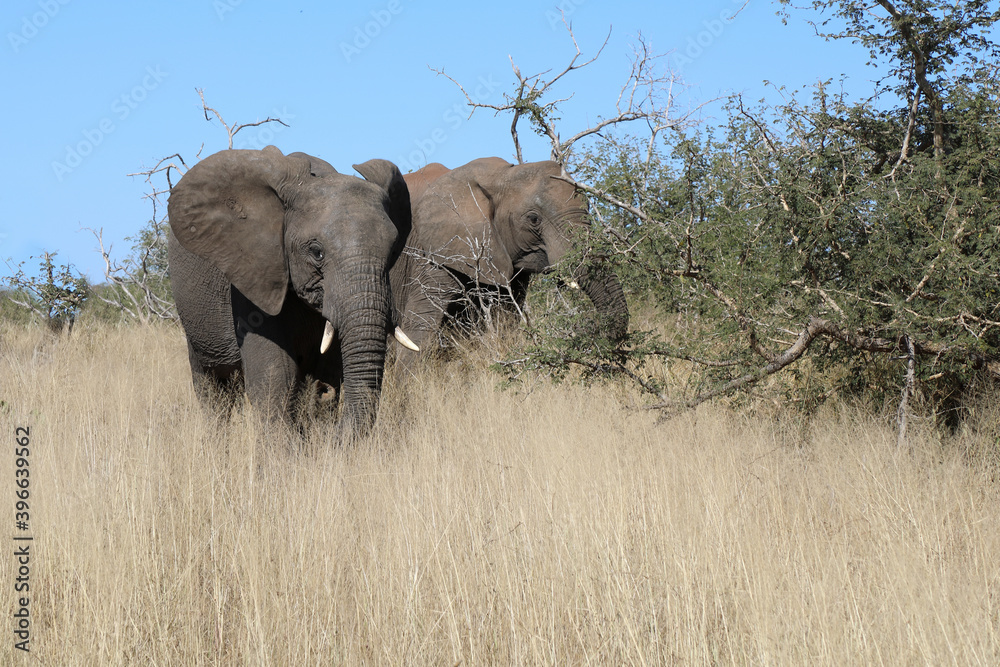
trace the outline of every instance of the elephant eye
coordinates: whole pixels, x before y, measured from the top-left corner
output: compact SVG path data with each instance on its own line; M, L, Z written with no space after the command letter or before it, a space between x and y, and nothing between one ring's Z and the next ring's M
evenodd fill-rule
M538 226L540 218L538 213L534 211L530 211L527 215L527 219L529 224Z
M314 261L319 262L324 259L324 252L322 246L315 242L312 242L308 247L308 251L310 255Z

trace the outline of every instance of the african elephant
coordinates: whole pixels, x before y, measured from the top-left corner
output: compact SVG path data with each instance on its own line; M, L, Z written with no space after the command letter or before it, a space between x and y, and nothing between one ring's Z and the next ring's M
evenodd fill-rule
M403 176L408 188L410 194L411 206L420 200L427 189L433 182L451 170L440 163L435 162L426 165L417 171L408 173Z
M392 305L388 269L401 253L412 224L408 190L396 165L382 159L353 166L366 180L339 173L325 161L302 153L284 154L270 145L262 150L226 150L208 157L191 168L171 191L168 204L170 227L168 257L173 293L188 343L189 359L196 391L204 402L221 391L245 388L252 403L273 418L291 419L310 377L338 389L342 401L339 429L346 434L364 434L374 422L382 383L388 332L395 330L406 344L410 342L396 327L399 318Z
M586 225L587 203L556 162L546 161L514 165L498 157L477 159L452 171L436 163L404 176L409 186L422 195L412 198L413 228L403 255L391 271L392 290L406 330L418 347L431 348L430 339L440 329L447 315L454 315L474 287L493 287L522 306L530 276L551 270L572 248L573 229ZM622 288L615 274L599 276L580 269L574 275L575 282L589 296L606 325L604 334L616 339L626 335L629 315ZM397 366L410 369L418 355L400 350Z

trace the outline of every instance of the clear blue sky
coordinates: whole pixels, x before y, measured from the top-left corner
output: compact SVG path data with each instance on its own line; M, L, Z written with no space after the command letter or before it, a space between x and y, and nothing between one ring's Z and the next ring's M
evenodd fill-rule
M3 160L0 164L0 257L16 263L45 250L58 251L58 263L69 262L95 282L103 281L103 264L88 228L102 228L117 258L128 254L126 237L137 232L151 216L144 180L126 175L151 167L158 159L179 152L189 163L226 147L224 131L203 119L196 89L232 124L278 115L291 127L247 130L237 137L237 147L260 147L272 142L285 152L304 151L325 158L341 171L353 174L350 164L377 157L393 160L405 171L434 160L453 167L480 156L513 157L508 118L478 111L469 121L460 90L428 68L442 69L489 103L499 103L513 81L509 57L527 74L567 65L574 47L558 18L558 4L523 0L489 3L386 0L267 2L263 0L194 0L88 3L81 0L6 0L0 10L0 69L5 96L0 111ZM629 70L631 47L640 31L657 52L668 53L689 87L678 101L683 108L732 92L776 99L763 80L794 88L846 73L859 90L870 89L865 50L845 43L829 43L813 35L805 14L795 14L786 26L776 15L777 3L752 0L731 24L719 21L741 7L741 1L665 2L561 0L586 58L595 52L611 28L611 38L600 61L568 78L559 95L575 94L563 107L564 136L613 111L614 99ZM527 160L547 159L547 147L539 141L525 143ZM0 262L0 278L11 274ZM24 266L34 273L34 259Z

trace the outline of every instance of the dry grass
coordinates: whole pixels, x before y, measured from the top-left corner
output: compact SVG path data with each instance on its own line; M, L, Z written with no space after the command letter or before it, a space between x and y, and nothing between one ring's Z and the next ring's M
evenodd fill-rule
M861 415L828 416L804 425L793 420L756 422L711 406L656 428L650 415L625 409L608 390L540 385L529 395L496 391L492 378L452 364L412 382L406 407L391 387L372 441L349 451L324 448L322 426L309 432L309 454L293 454L248 414L219 427L202 413L193 399L181 335L174 329L82 329L54 344L40 330L0 329L0 379L8 446L16 424L32 428L33 656L42 664L367 664L1000 665L1000 494L985 465L970 465L958 452L983 443L942 446L931 433L919 437L913 454L898 454L892 430ZM0 558L7 623L13 608L13 558ZM0 664L14 662L10 632L0 648ZM12 499L13 464L8 462L6 498Z

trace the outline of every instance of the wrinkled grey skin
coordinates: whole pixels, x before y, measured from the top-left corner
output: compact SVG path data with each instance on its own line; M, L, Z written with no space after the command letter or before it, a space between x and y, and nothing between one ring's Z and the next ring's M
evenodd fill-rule
M571 250L572 229L586 225L587 202L572 184L558 178L564 173L557 163L549 161L513 165L500 158L480 158L451 171L436 163L404 176L410 189L413 212L413 228L403 256L392 269L391 278L396 305L403 316L403 329L424 353L436 347L433 340L448 313L452 315L468 289L474 286L496 287L499 294L510 294L520 307L523 303L531 275L548 271ZM610 338L621 338L627 331L629 312L619 280L612 273L597 279L579 271L573 276L595 305ZM412 367L419 354L401 348L396 359L399 374Z
M227 150L210 156L191 168L171 191L168 207L171 230L168 254L173 293L186 335L194 384L201 400L244 387L252 403L270 416L290 420L311 376L339 390L342 405L339 430L346 435L364 434L374 422L383 378L387 334L397 325L388 276L410 230L410 206L407 188L396 165L381 159L354 166L366 179L337 173L327 162L301 153L285 155L271 145L263 150ZM333 324L337 336L326 354L319 354L326 321Z

